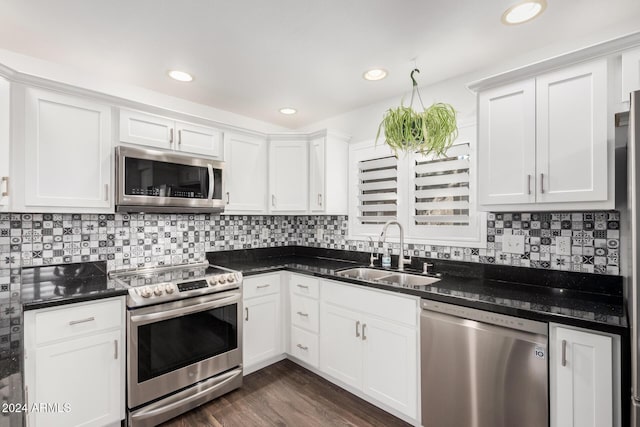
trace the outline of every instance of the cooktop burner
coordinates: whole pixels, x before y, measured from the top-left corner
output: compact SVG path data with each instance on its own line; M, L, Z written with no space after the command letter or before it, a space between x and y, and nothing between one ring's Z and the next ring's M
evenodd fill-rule
M154 304L206 294L214 293L239 288L242 282L242 274L237 271L202 263L198 264L148 268L130 271L112 272L108 276L129 289L129 297L127 303L128 307L134 307Z

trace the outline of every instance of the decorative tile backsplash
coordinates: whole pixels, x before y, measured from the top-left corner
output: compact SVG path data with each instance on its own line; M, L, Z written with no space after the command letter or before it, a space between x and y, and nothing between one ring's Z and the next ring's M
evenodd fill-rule
M176 264L203 261L207 251L292 245L301 245L363 251L369 251L369 241L348 239L348 221L346 216L252 216L189 214L112 214L104 215L82 214L0 214L0 269L40 265L105 260L110 270L147 266ZM613 211L578 213L488 213L486 249L409 244L406 249L414 256L547 269L566 270L615 275L619 274L619 212ZM524 255L503 252L502 242L506 234L524 235ZM570 255L558 255L556 249L556 237L570 238ZM395 254L399 254L399 244L386 244ZM7 276L0 275L0 286L9 286Z

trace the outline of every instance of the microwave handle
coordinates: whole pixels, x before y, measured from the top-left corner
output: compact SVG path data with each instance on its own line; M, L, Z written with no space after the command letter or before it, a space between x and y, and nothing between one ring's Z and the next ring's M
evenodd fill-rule
M213 168L211 164L207 164L208 171L209 175L209 186L208 199L213 199L214 190L215 188Z

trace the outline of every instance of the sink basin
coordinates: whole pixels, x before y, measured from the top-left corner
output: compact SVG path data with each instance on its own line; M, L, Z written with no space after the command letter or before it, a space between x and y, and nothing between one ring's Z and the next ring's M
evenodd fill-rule
M426 276L412 274L406 273L394 273L380 279L381 282L404 286L428 286L441 280L440 279Z
M350 269L344 270L336 272L337 275L350 278L362 280L375 281L383 277L393 274L388 271L379 270L370 268L352 268Z
M439 281L441 279L432 277L409 273L393 272L369 268L353 268L335 272L339 276L355 279L369 281L384 285L395 285L412 287L427 286Z

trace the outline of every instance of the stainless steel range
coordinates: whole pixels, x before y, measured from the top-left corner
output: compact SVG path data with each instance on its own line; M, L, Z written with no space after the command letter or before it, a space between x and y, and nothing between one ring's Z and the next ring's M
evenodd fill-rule
M127 384L128 422L130 426L154 426L241 386L242 382L242 275L238 272L204 263L181 266L163 267L111 273L110 277L129 288L127 321L128 335L127 364Z

